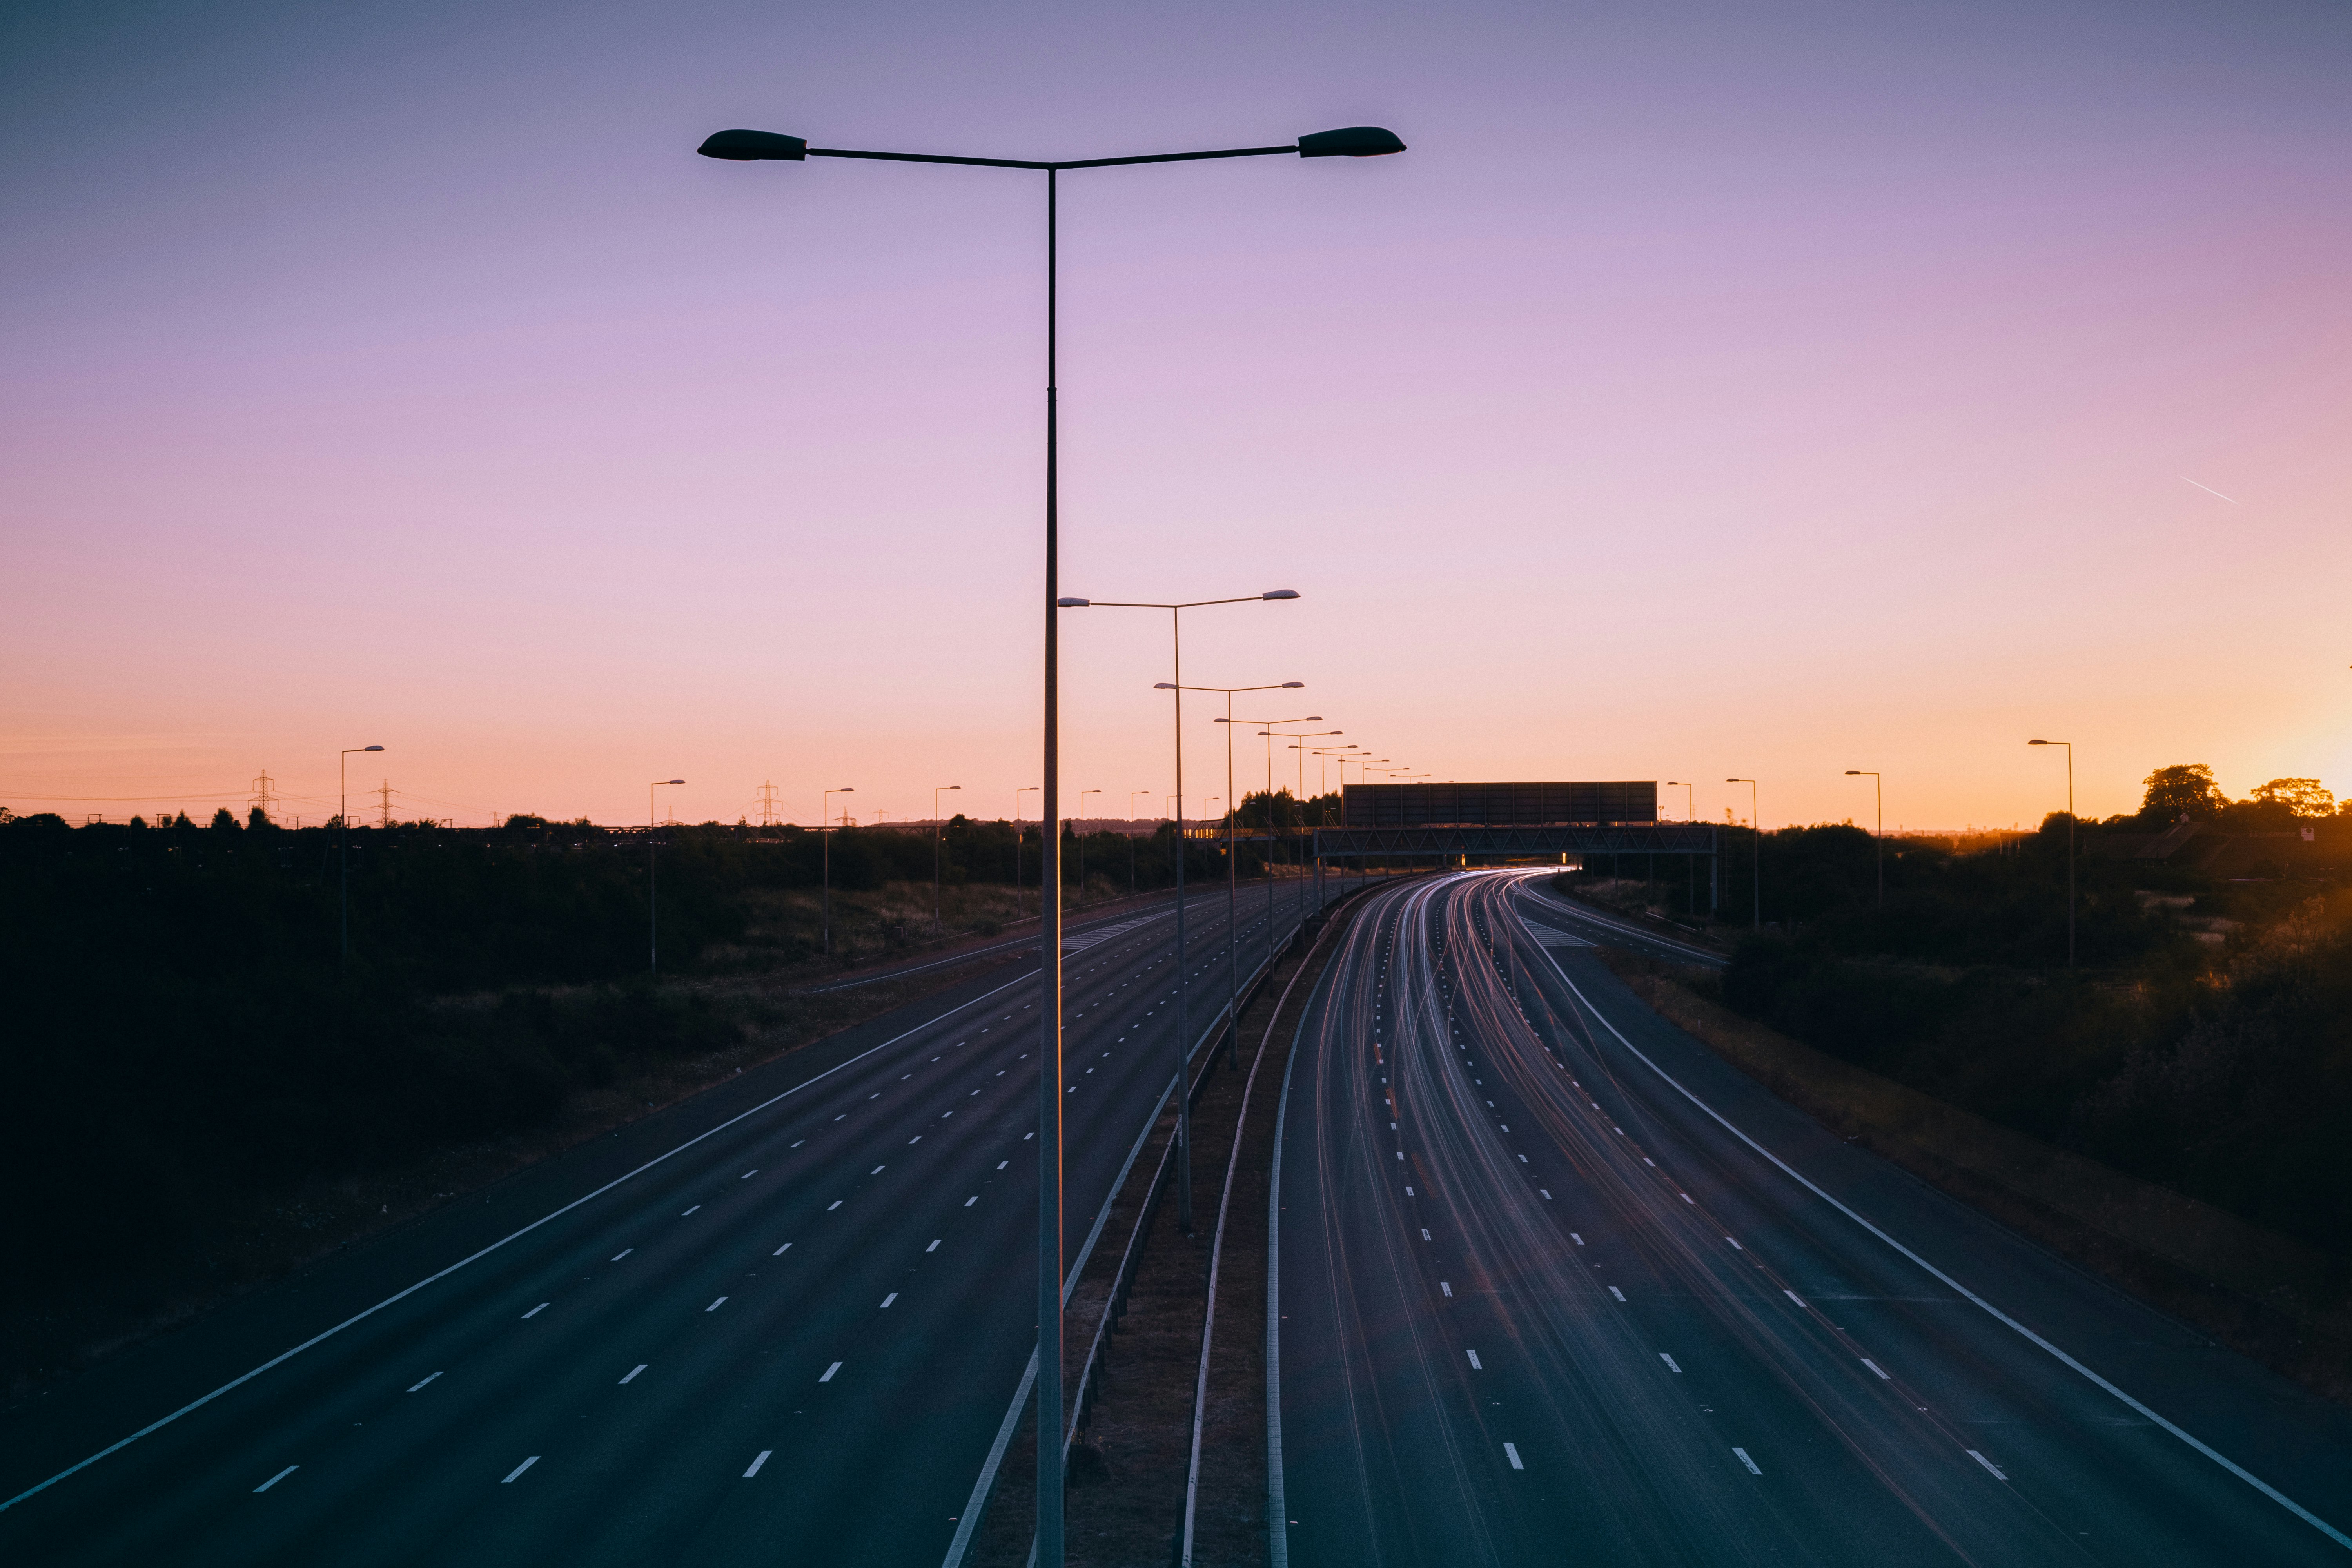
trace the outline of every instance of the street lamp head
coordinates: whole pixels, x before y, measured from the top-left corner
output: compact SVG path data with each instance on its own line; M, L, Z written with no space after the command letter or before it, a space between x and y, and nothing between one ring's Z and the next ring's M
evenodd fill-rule
M1056 600L1056 607L1090 607L1092 603L1089 599L1079 597L1061 597Z
M2042 739L2032 739L2026 743L2032 746L2045 746L2052 743Z
M667 784L682 784L688 782L680 778L665 781Z
M1861 776L1861 770L1856 770L1849 769L1845 771L1845 776Z
M743 129L730 129L709 135L698 149L698 155L726 161L804 161L808 143L804 139L776 133Z
M854 786L841 786L829 793L855 793Z
M1287 681L1280 684L1279 689L1303 689L1306 683L1298 681Z
M1408 148L1393 132L1375 126L1353 126L1300 136L1297 145L1298 154L1304 158L1334 156L1368 157L1401 153ZM722 154L719 156L760 156L768 154ZM751 132L727 132L730 135L757 135Z
M1282 600L1296 600L1301 596L1297 591L1288 589L1277 589L1263 593L1260 596L1263 600L1274 601Z
M1154 689L1160 689L1174 690L1179 689L1175 684L1167 682L1160 682L1154 685Z
M371 745L361 749L365 752L381 752L385 749L380 745Z

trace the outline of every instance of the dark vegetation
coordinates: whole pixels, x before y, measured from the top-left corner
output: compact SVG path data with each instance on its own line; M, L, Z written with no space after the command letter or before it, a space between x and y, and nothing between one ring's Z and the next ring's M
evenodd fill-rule
M341 836L331 827L291 831L221 812L212 822L71 827L55 816L0 817L0 985L8 1002L0 1038L0 1179L10 1200L0 1210L0 1312L51 1310L63 1286L94 1293L163 1288L212 1269L223 1206L317 1181L382 1171L438 1150L547 1123L581 1092L741 1042L763 1020L759 993L723 985L726 975L823 971L811 930L780 931L767 913L818 887L825 848L815 832L701 825L646 836L517 817L500 829L461 831L422 823L352 830L349 847L351 961L340 959ZM835 894L931 880L929 832L853 828L829 837ZM945 828L940 873L950 887L1037 879L1037 830L957 819ZM1087 871L1097 896L1171 883L1176 838L1166 829L1156 841L1088 834ZM657 857L663 984L648 979L648 854ZM1215 847L1194 842L1187 874L1204 880L1223 876ZM929 934L902 922L887 934L902 944ZM1077 843L1066 832L1063 860L1075 879Z
M1794 828L1726 842L1724 923L1747 925L1751 910L1748 858L1760 850L1763 928L1739 940L1718 999L1785 1034L1997 1121L2227 1209L2254 1223L2352 1260L2352 893L2334 867L2352 860L2352 826L2312 780L2276 780L2248 803L2223 802L2205 769L2183 766L2151 774L2142 813L2077 825L2076 966L2066 968L2067 819L2061 814L1997 851L1963 855L1917 838L1885 843L1884 908L1877 901L1877 846L1867 832L1845 825ZM2209 851L2142 858L2184 812L2195 814ZM1678 867L1652 902L1685 917Z

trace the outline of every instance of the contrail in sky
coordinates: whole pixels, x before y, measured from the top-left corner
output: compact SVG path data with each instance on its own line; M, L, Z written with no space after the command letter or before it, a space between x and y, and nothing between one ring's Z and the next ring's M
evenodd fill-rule
M2233 498L2229 497L2212 488L2202 484L2182 474L2184 481L2233 504L2241 504Z

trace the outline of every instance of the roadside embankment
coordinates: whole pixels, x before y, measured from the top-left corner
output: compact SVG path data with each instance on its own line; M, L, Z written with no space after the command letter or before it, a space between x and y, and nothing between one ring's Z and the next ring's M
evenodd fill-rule
M2306 1244L2261 1229L2224 1211L2006 1128L1768 1029L1698 994L1675 969L1620 950L1602 949L1600 955L1631 989L1659 1014L1816 1120L2141 1299L2328 1397L2352 1403L2352 1288L2340 1263Z

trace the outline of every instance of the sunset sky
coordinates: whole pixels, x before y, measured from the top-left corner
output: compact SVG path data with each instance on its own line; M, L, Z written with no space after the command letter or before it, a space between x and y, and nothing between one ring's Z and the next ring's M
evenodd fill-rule
M0 803L20 813L239 809L261 769L310 821L332 812L337 749L382 742L397 815L482 822L494 811L642 821L647 780L679 776L678 817L737 819L771 778L796 819L844 784L861 819L928 816L935 784L992 817L1038 778L1043 176L842 161L729 165L692 155L710 130L759 126L842 147L1068 158L1287 142L1335 125L1389 125L1412 151L1378 161L1268 159L1070 174L1063 189L1064 592L1112 600L1301 593L1188 616L1188 681L1307 684L1255 717L1304 715L1438 778L1697 779L1696 813L1718 821L1757 776L1766 824L1870 817L1867 767L1885 771L1888 826L2031 822L2064 804L2063 760L2028 737L2073 739L2084 814L2131 810L2151 768L2204 761L2233 796L2284 773L2352 792L2352 12L2337 3L1569 5L461 5L310 4L61 7L0 20ZM1116 816L1170 790L1166 617L1098 609L1065 616L1065 811ZM1220 731L1187 707L1188 795L1224 795Z

